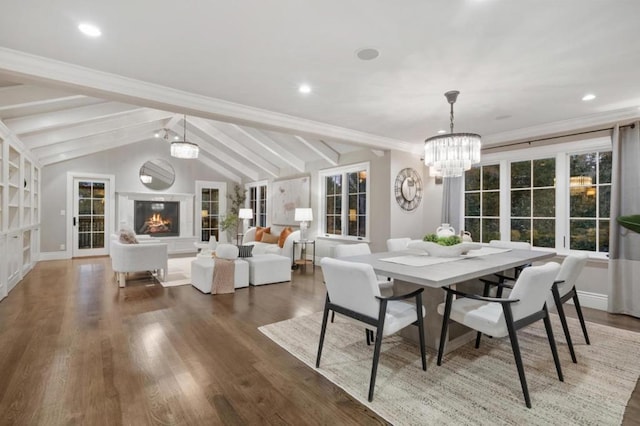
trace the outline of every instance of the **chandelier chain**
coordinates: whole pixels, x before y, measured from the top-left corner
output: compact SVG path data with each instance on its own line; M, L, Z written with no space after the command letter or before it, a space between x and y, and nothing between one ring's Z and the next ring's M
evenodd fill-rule
M451 103L450 106L450 133L453 134L454 132L454 114L453 103Z

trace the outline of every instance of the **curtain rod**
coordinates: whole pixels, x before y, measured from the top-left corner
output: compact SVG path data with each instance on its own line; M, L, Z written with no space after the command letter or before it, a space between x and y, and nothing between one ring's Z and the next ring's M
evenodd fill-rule
M563 138L567 137L576 136L594 133L600 132L608 130L611 131L615 127L608 127L599 129L586 131L547 137L535 139L530 140L510 143L499 145L492 145L487 147L486 150L509 147L514 146L525 144L531 144L537 142L545 141ZM630 124L618 126L621 128L629 127L630 128L635 128L635 123Z

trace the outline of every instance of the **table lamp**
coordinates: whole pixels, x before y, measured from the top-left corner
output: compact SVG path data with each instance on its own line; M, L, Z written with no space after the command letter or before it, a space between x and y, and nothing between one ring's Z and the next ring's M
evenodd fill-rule
M245 231L247 223L248 220L253 218L253 213L252 209L248 208L243 208L239 209L238 217L243 220L243 232ZM239 239L239 234L237 231L237 242L238 246L240 244Z
M300 222L300 226L301 240L304 241L306 240L306 231L308 227L308 222L313 220L312 208L296 208L295 213L294 220Z

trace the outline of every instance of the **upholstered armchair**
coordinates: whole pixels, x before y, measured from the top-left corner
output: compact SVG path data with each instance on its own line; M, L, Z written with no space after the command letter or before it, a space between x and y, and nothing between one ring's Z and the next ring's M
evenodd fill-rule
M112 268L117 277L117 281L120 287L125 287L126 277L126 273L142 271L162 271L158 278L162 281L165 281L168 265L168 245L164 243L124 244L115 239L111 239L110 246L110 252L112 263Z

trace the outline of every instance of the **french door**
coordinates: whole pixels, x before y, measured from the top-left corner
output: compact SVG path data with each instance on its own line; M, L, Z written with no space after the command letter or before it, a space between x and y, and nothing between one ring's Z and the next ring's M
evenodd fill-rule
M111 223L110 212L110 181L107 179L74 177L73 182L73 198L74 202L73 219L73 244L72 257L78 257L104 255L108 254L108 224Z

